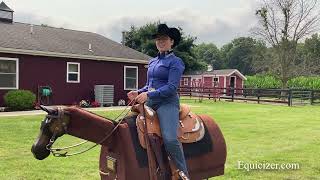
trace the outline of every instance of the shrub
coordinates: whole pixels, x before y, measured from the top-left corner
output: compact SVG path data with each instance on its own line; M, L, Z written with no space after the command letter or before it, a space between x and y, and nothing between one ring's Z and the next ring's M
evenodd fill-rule
M100 103L96 101L93 101L91 104L92 107L100 107Z
M320 77L306 77L300 76L302 77L297 77L288 81L288 85L290 88L299 89L310 89L319 90L320 88Z
M281 83L280 80L279 80L274 77L270 75L257 75L253 76L247 76L247 80L244 83L246 88L279 88L281 87Z
M25 90L11 90L5 94L4 99L5 105L7 106L9 110L14 110L12 111L19 110L28 110L33 109L36 99L36 97L31 91Z
M254 76L247 76L247 80L244 82L246 88L281 88L281 84L280 80L270 75L256 75ZM320 77L311 77L301 76L292 79L288 81L288 87L292 89L310 89L319 90L320 88Z

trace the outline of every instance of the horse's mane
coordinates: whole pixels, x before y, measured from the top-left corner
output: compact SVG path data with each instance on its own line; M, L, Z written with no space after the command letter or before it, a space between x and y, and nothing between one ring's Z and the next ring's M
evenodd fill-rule
M76 108L82 110L80 111L84 111L91 114L95 116L97 116L106 120L111 121L114 125L118 124L118 121L114 120L115 119L108 118L103 116L90 111L89 111L77 106L70 106L70 108Z

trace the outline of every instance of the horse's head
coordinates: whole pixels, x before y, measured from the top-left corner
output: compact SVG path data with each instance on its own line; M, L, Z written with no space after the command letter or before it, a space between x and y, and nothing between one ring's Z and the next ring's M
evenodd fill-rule
M67 112L61 108L49 108L44 106L40 106L40 108L48 113L45 118L41 123L40 132L37 138L32 146L31 150L33 154L36 159L40 160L44 159L49 156L50 152L50 149L55 140L59 137L66 133L67 127L69 123L69 119L68 112Z

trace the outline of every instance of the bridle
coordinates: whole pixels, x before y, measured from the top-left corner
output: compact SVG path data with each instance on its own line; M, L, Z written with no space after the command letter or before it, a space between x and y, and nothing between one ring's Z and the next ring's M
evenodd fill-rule
M57 111L57 115L51 115L49 114L45 117L47 118L45 123L49 123L54 119L62 119L63 134L59 135L59 132L55 131L53 131L53 135L51 137L49 142L46 146L46 149L50 151L53 155L55 157L67 157L81 154L86 152L92 149L107 140L117 129L121 123L124 119L124 118L121 118L118 122L117 120L117 125L113 128L109 134L108 134L95 144L90 147L75 153L67 153L69 152L60 153L60 151L77 147L84 144L88 142L89 141L84 141L80 143L65 147L61 148L52 148L52 146L57 138L58 137L64 134L67 133L67 128L68 122L66 122L63 118L66 113L64 111L61 107L58 107ZM114 122L127 110L129 106L135 104L135 100L132 100L119 115L115 118ZM125 113L124 117L130 112L130 110Z

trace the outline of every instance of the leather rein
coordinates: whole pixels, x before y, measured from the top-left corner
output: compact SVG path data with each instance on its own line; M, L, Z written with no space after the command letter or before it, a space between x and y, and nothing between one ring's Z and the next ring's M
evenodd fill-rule
M80 143L73 145L61 148L52 148L52 146L57 138L57 136L58 132L54 131L52 136L51 137L49 142L46 146L46 149L50 151L53 155L55 157L67 157L81 154L86 152L90 150L107 140L117 129L121 123L124 119L125 118L121 118L117 123L117 125L113 128L109 134L108 134L97 143L88 148L85 149L78 152L73 153L63 152L65 153L60 153L60 151L77 147L84 144L88 142L89 141L84 141ZM61 119L64 115L65 113L61 107L59 107L58 110L58 115L47 115L47 118L46 123L50 123L52 119L57 118L57 119ZM135 103L135 100L132 100L125 108L115 119L117 119L127 110L129 106ZM62 122L64 130L64 133L68 132L67 131L67 127L65 122ZM125 117L130 111L127 111L124 116Z

